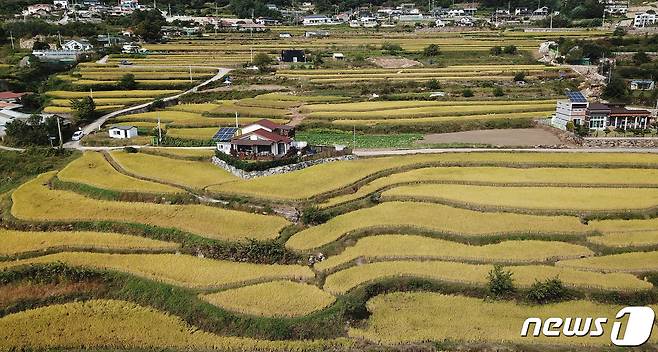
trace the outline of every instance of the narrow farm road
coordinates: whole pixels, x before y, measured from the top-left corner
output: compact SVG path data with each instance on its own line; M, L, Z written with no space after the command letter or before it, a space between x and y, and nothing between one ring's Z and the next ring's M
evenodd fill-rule
M21 152L26 150L22 148L16 148L4 146L0 145L0 150L13 151Z
M101 127L108 119L143 109L153 104L153 100L152 102L142 104L126 108L106 114L82 128L83 133L85 136L96 130L100 130ZM196 92L201 88L211 83L222 79L231 70L226 68L218 68L218 73L211 78L188 90L173 96L167 97L161 100L166 102L177 99L184 95ZM75 149L83 149L79 141L71 141L64 144L64 148ZM147 67L153 67L152 65Z

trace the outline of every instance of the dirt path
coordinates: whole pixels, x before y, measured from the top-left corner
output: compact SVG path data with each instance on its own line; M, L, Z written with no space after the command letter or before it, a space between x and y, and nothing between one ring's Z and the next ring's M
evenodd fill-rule
M306 117L306 115L302 114L301 111L302 106L304 105L298 107L292 108L289 110L291 113L291 119L286 125L290 126L295 127L302 123L303 121Z
M425 135L423 139L415 142L418 144L436 144L459 143L486 144L489 145L509 147L536 146L543 146L564 145L557 136L543 129L537 128L528 128L526 129L510 129L480 130L450 133Z

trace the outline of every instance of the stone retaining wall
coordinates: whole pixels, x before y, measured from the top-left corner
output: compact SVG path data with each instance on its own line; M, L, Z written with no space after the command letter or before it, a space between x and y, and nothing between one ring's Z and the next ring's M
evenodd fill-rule
M222 168L236 176L245 179L251 179L259 177L282 174L303 169L312 166L342 160L353 160L358 158L354 155L347 155L343 156L321 159L305 161L298 163L271 168L263 171L254 171L248 172L237 168L214 156L212 158L212 163Z
M608 138L583 138L583 147L590 148L658 148L658 138L652 137L610 137Z

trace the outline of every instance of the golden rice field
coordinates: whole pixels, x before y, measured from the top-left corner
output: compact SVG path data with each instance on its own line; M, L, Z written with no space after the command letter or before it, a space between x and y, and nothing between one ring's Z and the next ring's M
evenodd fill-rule
M483 287L488 283L488 273L493 269L493 265L485 264L471 264L456 262L434 261L386 261L365 264L352 267L328 275L323 286L324 290L336 295L346 294L351 290L361 285L370 283L385 279L411 277L435 280L451 283ZM630 274L622 273L600 273L583 271L560 267L541 265L524 265L522 266L510 266L505 268L513 273L514 284L523 288L529 287L537 280L544 280L558 277L567 286L585 290L637 291L648 290L653 287L651 283L642 280Z
M0 320L0 349L22 348L57 349L61 348L72 349L106 348L129 349L188 349L234 351L256 350L269 351L321 351L339 346L346 346L350 343L345 339L330 341L269 341L246 338L221 336L205 332L188 324L179 318L156 310L125 301L111 300L93 300L52 305L3 316Z
M579 270L583 270L605 272L620 272L637 273L658 271L658 251L650 252L633 252L595 257L560 261L555 264L561 267L570 268Z
M72 114L74 111L72 107L68 106L46 106L43 111L44 113L53 114ZM124 105L104 105L96 107L96 111L100 113L105 113L120 109L124 107Z
M208 127L206 128L172 128L167 130L167 136L175 138L187 139L200 140L211 140L218 130L218 128L214 127Z
M182 193L182 190L174 187L131 177L123 174L114 169L101 153L97 152L85 152L82 156L72 162L56 175L61 181L84 184L104 189L120 192L161 193Z
M646 230L648 231L624 232L619 232L607 233L601 236L595 236L588 238L588 241L600 245L617 248L636 247L653 246L658 245L658 230Z
M359 198L391 186L426 182L443 183L458 182L509 185L552 185L556 186L583 185L593 186L620 185L634 185L655 186L658 179L658 170L650 169L607 169L602 173L600 169L592 168L511 168L489 167L428 167L394 174L377 179L359 188L356 192L332 198L321 204L326 207L334 205Z
M327 307L336 300L333 296L312 285L288 281L273 281L264 283L248 286L202 295L202 298L212 304L228 310L250 315L272 317L293 317L304 316Z
M97 107L110 106L118 106L133 105L145 103L150 102L153 98L95 98L94 101ZM49 102L50 106L71 107L71 99L53 99Z
M527 234L531 235L548 234L586 234L589 230L586 225L581 224L578 218L566 216L542 216L506 213L487 213L455 208L437 204L406 202L387 202L370 208L362 209L332 218L326 223L306 229L293 235L286 244L289 248L302 251L317 248L338 240L346 235L361 231L372 231L377 230L381 233L393 229L416 229L420 231L428 231L468 237L477 237L514 234Z
M87 97L91 95L94 99L99 98L152 98L162 96L174 95L181 92L180 90L120 90L116 91L96 91L92 93L83 91L48 91L46 95L53 98L68 99L75 99Z
M47 187L49 181L54 175L54 171L41 175L17 188L12 195L13 204L10 213L17 219L28 221L108 221L138 223L166 228L172 228L215 239L234 241L243 241L248 238L259 239L277 238L279 231L289 223L284 218L249 213L201 205L169 205L95 200L67 191L52 190Z
M302 109L303 112L311 113L322 112L347 112L345 113L383 111L404 109L417 108L445 108L454 106L458 106L463 109L469 106L479 106L495 109L499 106L504 106L518 104L526 105L539 104L551 104L555 105L555 101L551 100L540 100L532 101L528 100L509 102L511 101L499 100L471 101L425 101L421 100L415 101L387 101L365 102L305 105Z
M218 107L207 112L211 116L234 116L237 111L238 116L251 117L274 118L284 119L290 112L286 109L282 109L266 107L262 107L244 106L240 105L236 102L230 101L220 101Z
M508 104L485 105L469 104L425 107L405 108L395 108L386 110L366 111L326 111L312 112L308 114L309 119L332 120L367 120L376 119L381 120L394 119L434 117L453 116L463 116L489 114L523 113L534 112L544 112L554 110L555 102L548 103Z
M597 153L516 153L484 152L482 153L457 153L413 155L394 157L368 158L351 161L342 161L314 166L291 173L235 182L228 185L210 186L208 191L224 194L239 195L278 200L301 200L346 187L370 175L387 170L407 171L402 168L414 169L451 164L470 166L485 164L499 166L522 166L526 165L548 167L576 167L585 165L593 167L602 165L658 167L658 155L651 154Z
M392 344L451 340L455 341L500 343L501 342L523 343L535 346L543 344L551 345L556 344L588 346L607 346L611 344L610 336L604 334L597 337L586 336L576 339L563 336L557 337L538 336L523 337L519 334L523 322L529 317L538 317L543 320L549 317L571 317L575 312L584 317L607 317L608 321L602 325L606 331L611 331L615 315L623 306L595 303L583 300L532 306L519 305L509 301L496 301L490 302L477 298L445 295L436 293L418 292L414 293L394 293L377 296L368 302L367 307L372 314L363 328L352 328L349 333L350 337L361 338L386 344ZM658 335L654 334L649 341L658 341Z
M202 149L180 148L174 148L158 147L160 148L152 147L148 147L141 150L147 152L152 152L160 154L167 156L178 157L206 157L209 159L215 155L214 149Z
M180 111L201 114L207 112L220 107L220 104L210 103L203 103L199 104L184 104L174 105L166 108L166 110L173 111Z
M146 178L166 183L174 184L197 189L201 189L211 185L216 185L237 180L237 177L222 169L208 162L194 161L184 160L143 153L127 153L123 151L113 151L109 154L121 167L130 173Z
M283 101L298 102L310 104L317 103L332 103L344 101L349 99L348 97L327 95L297 95L282 93L266 93L258 96L254 98L258 100L277 101Z
M10 256L28 252L65 249L72 250L94 249L111 250L173 250L179 247L178 244L134 236L114 233L86 232L28 232L0 229L0 242L2 242L0 249L0 255Z
M299 265L289 265L241 263L229 261L206 259L188 255L176 254L115 254L82 252L80 253L64 252L38 257L8 262L0 262L0 268L8 268L39 263L51 263L60 262L68 265L120 271L154 280L185 287L204 289L224 288L253 283L283 279L299 280L310 279L314 277L313 272L307 267Z
M357 127L372 127L409 126L413 127L428 126L439 124L446 124L464 122L469 122L476 123L490 121L533 120L539 118L548 118L552 112L551 110L546 110L542 111L513 113L493 113L487 114L465 115L430 117L399 118L391 119L392 118L380 119L339 119L330 121L330 126L343 129ZM325 120L315 120L309 119L304 121L308 124L314 122L321 122Z
M175 80L184 80L189 82L190 77L194 80L206 79L212 77L213 73L209 72L203 73L197 73L193 72L190 76L189 72L181 71L183 72L130 72L138 82L145 80L164 80L168 81ZM80 80L101 81L119 81L127 72L82 72Z
M137 121L152 122L157 122L160 117L161 123L166 123L168 127L176 127L180 128L193 127L223 127L235 125L235 117L206 117L198 113L170 110L157 111L120 116L112 120L116 122L133 122ZM251 118L239 117L239 124L245 124L254 122L261 119L260 117L253 117ZM273 119L269 119L276 123L285 123L289 120Z
M442 184L405 185L382 192L382 197L386 199L403 199L424 200L440 202L455 202L459 204L476 206L480 205L495 208L516 209L580 211L584 212L595 211L640 210L651 208L658 205L658 188L586 188L564 187L504 187Z
M498 243L479 246L468 245L445 240L412 235L378 235L361 239L353 246L347 247L343 252L317 264L315 268L319 270L331 270L349 263L361 258L370 261L404 259L461 261L474 262L491 262L522 263L541 262L594 256L593 252L586 247L569 243L554 241L535 241L531 240L519 241L505 241Z
M148 79L141 79L135 81L139 86L148 87L160 87L164 85L175 88L179 87L190 86L194 84L194 81L190 81L189 79L170 79L166 80ZM117 81L90 80L92 79L78 79L71 82L78 87L86 88L101 85L106 85L115 83Z

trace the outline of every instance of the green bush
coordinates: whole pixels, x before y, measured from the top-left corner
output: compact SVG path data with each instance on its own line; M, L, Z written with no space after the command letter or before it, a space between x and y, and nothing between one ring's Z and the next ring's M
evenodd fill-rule
M467 88L462 91L462 95L465 97L472 97L474 96L474 92L471 89Z
M505 95L505 93L501 87L495 87L493 91L493 95L496 97L501 97Z
M509 271L505 270L499 265L495 265L493 269L489 272L488 277L489 282L488 285L488 290L491 295L495 297L502 297L510 295L515 292L515 288L513 282L513 273Z
M541 304L560 301L564 299L568 296L568 292L566 288L558 277L557 277L543 281L537 281L532 285L527 294L527 299L533 302Z
M330 216L329 214L323 211L317 207L310 207L303 210L302 214L301 219L304 224L311 225L316 225L324 223L329 220Z

